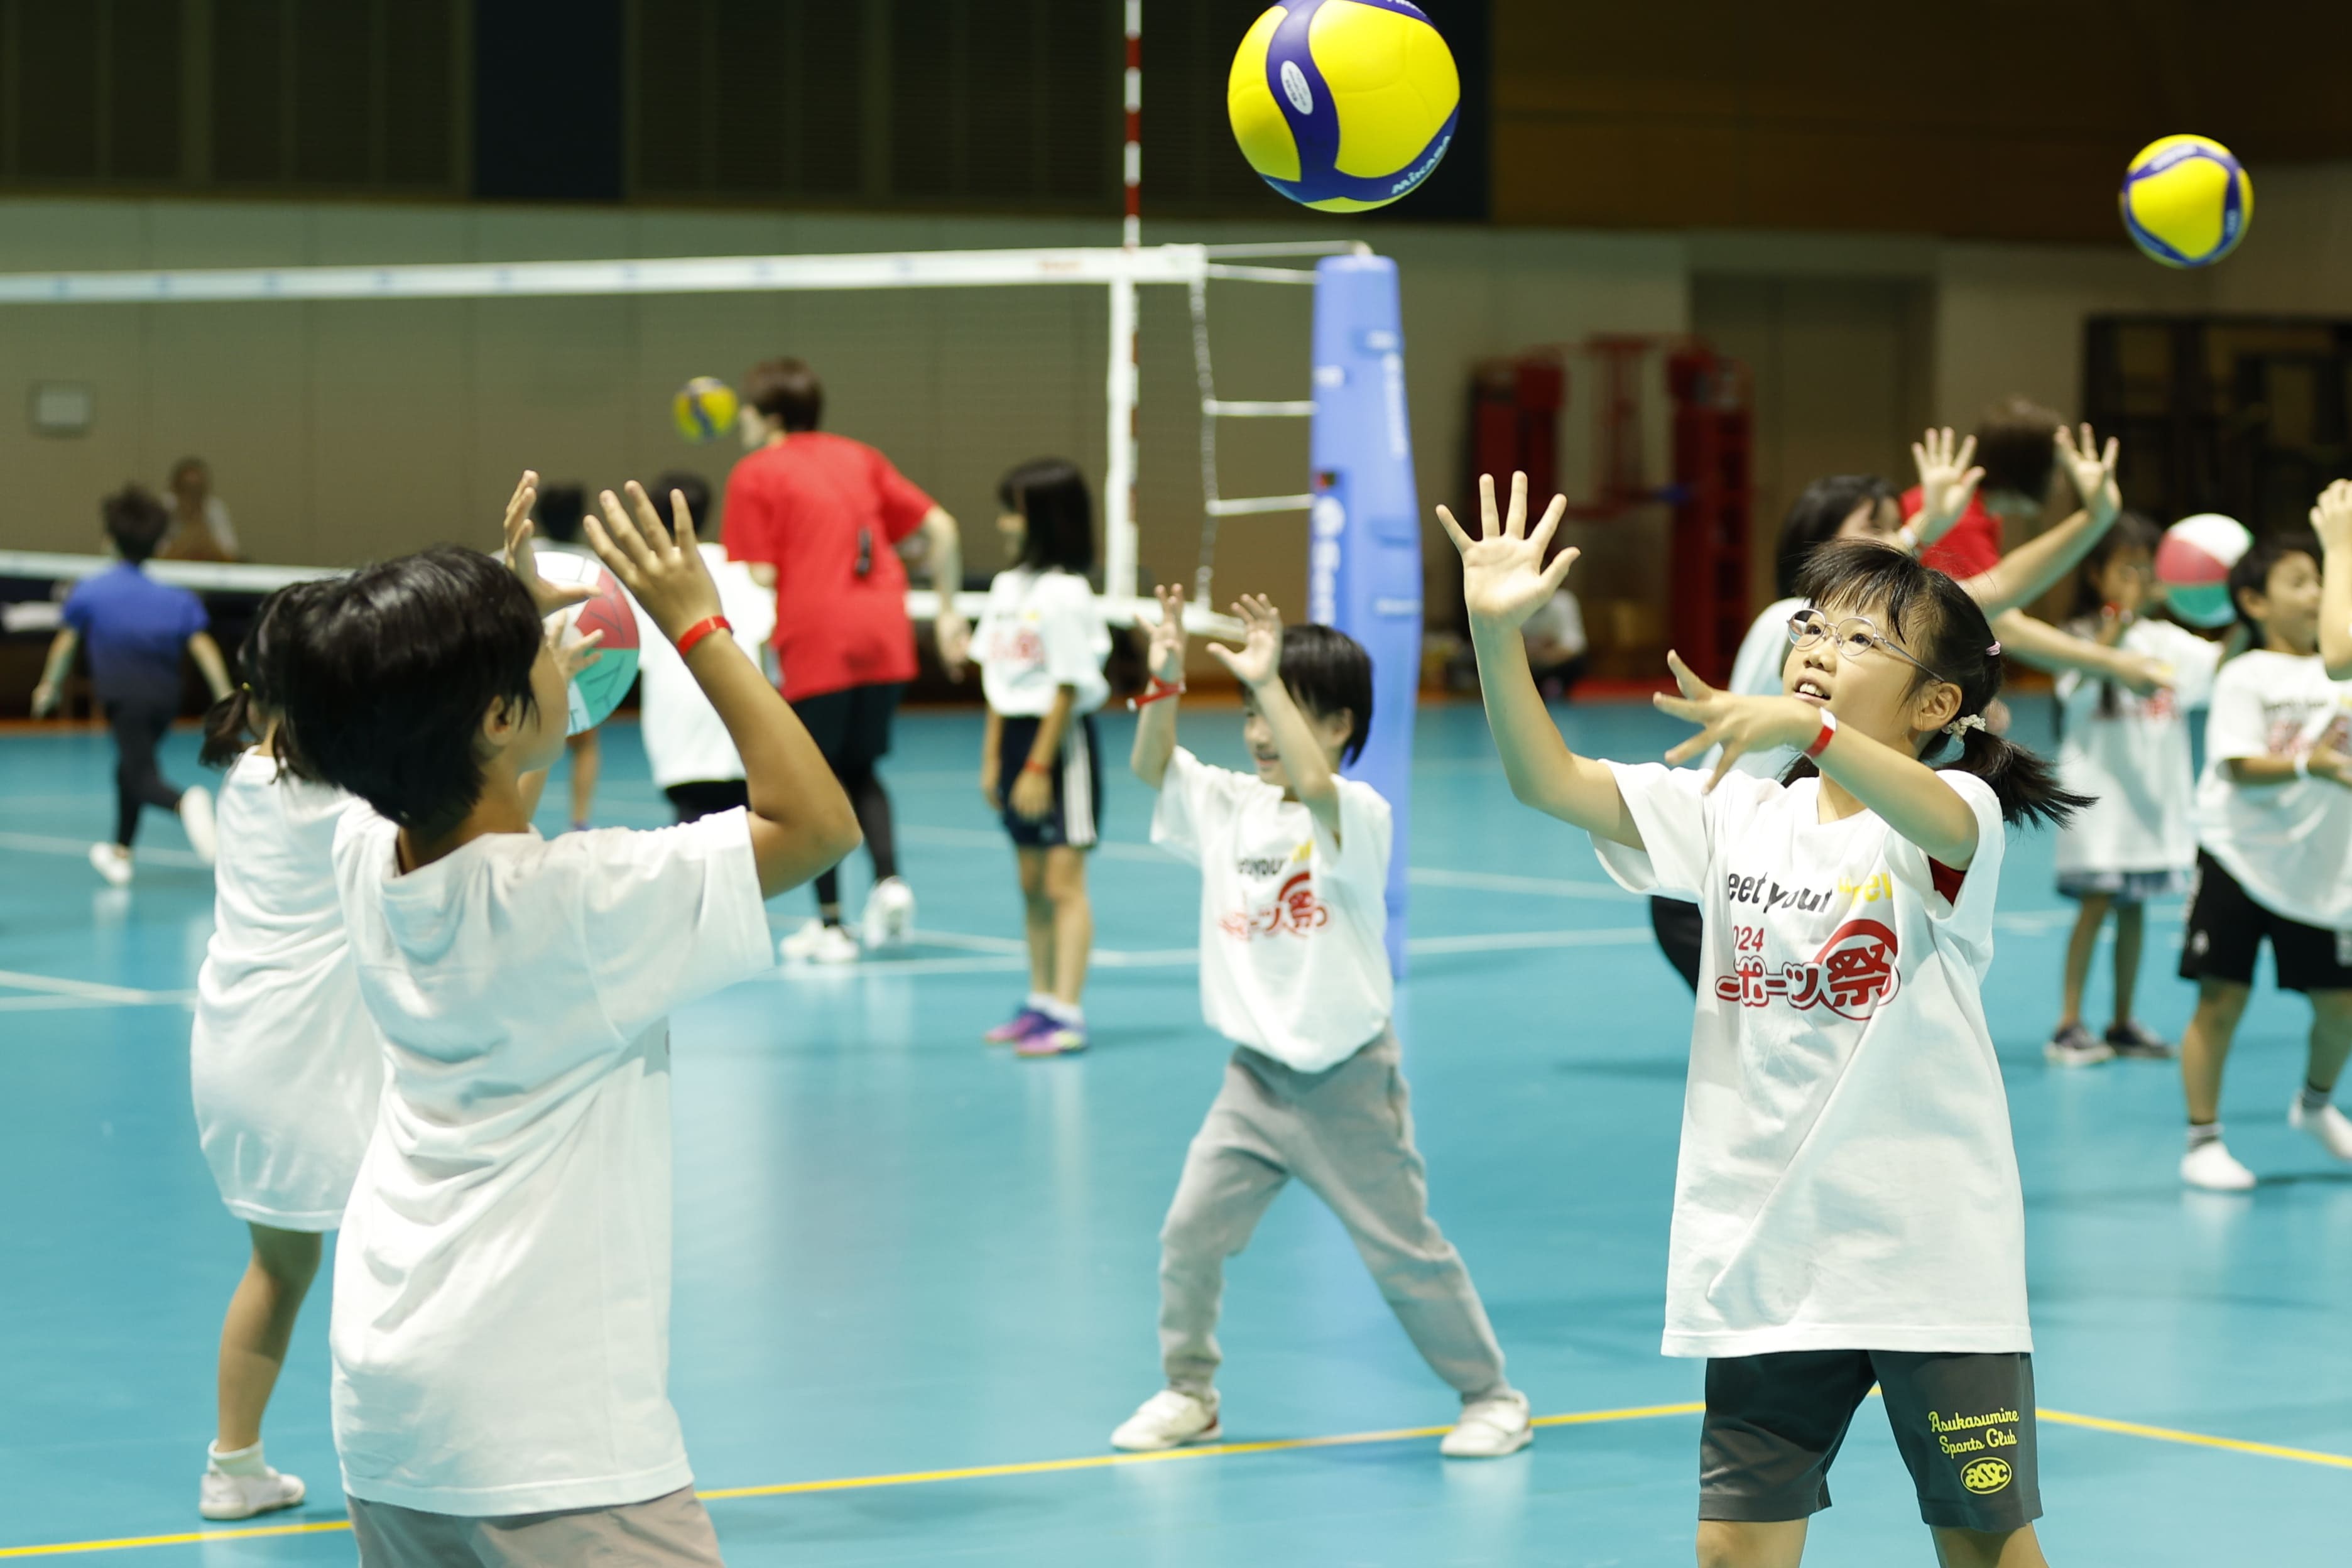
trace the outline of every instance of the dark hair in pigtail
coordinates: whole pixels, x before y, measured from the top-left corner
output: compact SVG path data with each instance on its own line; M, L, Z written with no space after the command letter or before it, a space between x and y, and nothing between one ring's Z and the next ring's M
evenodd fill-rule
M287 663L294 643L294 630L305 603L320 586L317 582L305 582L283 587L263 599L237 654L240 686L206 710L200 760L206 767L224 768L256 742L273 717L279 721L272 749L281 769L301 778L311 776L299 762L283 718Z
M1992 732L1983 716L2000 690L2003 673L2000 647L1980 607L1954 579L1902 552L1873 541L1842 541L1821 546L1808 560L1797 584L1799 593L1836 619L1840 612L1871 616L1884 633L1899 638L1915 657L1961 692L1955 721L1959 743L1957 759L1937 760L1949 747L1941 738L1932 738L1919 760L1974 774L1992 788L2005 822L2060 826L2092 799L2063 789L2052 767L2036 753ZM1818 771L1801 758L1783 777L1789 783ZM1915 677L1914 690L1929 679L1922 672Z

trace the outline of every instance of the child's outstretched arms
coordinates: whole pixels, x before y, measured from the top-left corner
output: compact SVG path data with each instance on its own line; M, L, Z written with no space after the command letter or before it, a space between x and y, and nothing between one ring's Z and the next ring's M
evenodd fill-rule
M1965 870L1975 857L1979 829L1976 816L1958 793L1918 760L1849 727L1837 729L1827 746L1815 753L1816 766L1886 822L1892 829L1953 870ZM1804 751L1815 742L1823 725L1824 710L1796 697L1738 696L1711 688L1670 651L1667 659L1683 695L1654 697L1658 710L1702 727L1699 733L1665 753L1665 761L1678 765L1697 759L1718 743L1724 749L1706 787L1711 791L1741 754L1783 747Z
M2337 479L2326 488L2311 513L2311 521L2323 548L2323 585L2319 628L2319 649L2330 679L2352 679L2352 480Z
M2057 526L2006 554L1990 570L1963 583L1990 619L2030 603L2064 578L2106 531L2121 510L2120 492L2115 479L2119 443L2111 437L2101 448L2090 425L2082 425L2079 445L2074 433L2061 426L2053 436L2058 458L2082 501L2081 508Z
M1952 527L1969 506L1985 471L1973 464L1976 443L1974 435L1958 438L1950 427L1930 427L1912 447L1921 494L1921 511L1906 520L1899 540L1914 553L1933 543Z
M1490 728L1516 799L1629 848L1644 848L1643 840L1609 766L1572 753L1548 714L1528 667L1518 627L1560 587L1579 552L1569 548L1547 567L1542 557L1565 510L1565 497L1556 496L1531 532L1526 523L1526 476L1514 474L1507 516L1498 512L1492 475L1480 477L1481 532L1473 540L1443 505L1436 511L1463 557L1465 595Z
M670 495L674 527L666 526L641 486L631 480L625 503L610 489L601 492L602 521L593 511L585 522L588 542L671 641L695 632L684 660L724 723L743 762L750 805L751 843L763 896L772 897L836 863L862 839L847 798L797 716L729 634L706 624L720 619L720 595L696 545L693 521L679 492Z
M1145 661L1153 681L1152 691L1138 701L1140 710L1130 757L1131 771L1154 791L1160 789L1176 745L1178 695L1171 688L1181 689L1185 661L1186 635L1183 625L1184 592L1181 585L1159 587L1156 591L1160 614L1159 623L1151 628Z
M1213 642L1208 650L1243 684L1265 722L1294 793L1320 826L1337 840L1341 830L1338 781L1320 744L1279 675L1282 626L1280 614L1265 595L1245 595L1233 605L1244 628L1244 644L1238 653Z

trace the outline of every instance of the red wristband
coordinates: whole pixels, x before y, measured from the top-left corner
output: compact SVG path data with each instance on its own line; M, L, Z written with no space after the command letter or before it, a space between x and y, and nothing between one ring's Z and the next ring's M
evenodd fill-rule
M696 646L712 634L719 632L732 632L731 625L724 615L713 615L695 623L685 630L675 639L677 650L682 658L690 653Z
M1051 771L1049 765L1032 759L1024 762L1020 772L1029 773L1049 774Z
M1129 700L1128 707L1132 711L1149 704L1179 696L1186 690L1185 684L1181 680L1171 682L1153 675L1146 693Z
M1837 733L1838 724L1833 715L1824 709L1822 714L1822 727L1813 741L1804 751L1802 754L1807 760L1818 760Z

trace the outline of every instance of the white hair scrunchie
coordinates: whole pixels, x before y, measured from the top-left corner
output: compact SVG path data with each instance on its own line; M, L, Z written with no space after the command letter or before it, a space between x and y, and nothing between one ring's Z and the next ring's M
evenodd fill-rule
M1942 733L1954 738L1964 738L1967 731L1973 730L1982 730L1986 728L1986 721L1980 713L1971 713L1958 719L1943 727Z

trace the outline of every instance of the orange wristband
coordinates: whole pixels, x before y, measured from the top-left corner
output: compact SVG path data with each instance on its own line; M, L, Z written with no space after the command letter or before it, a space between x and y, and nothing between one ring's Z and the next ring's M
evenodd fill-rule
M724 615L713 615L695 623L679 635L676 640L677 650L682 658L690 653L697 645L716 632L732 632L731 625Z

